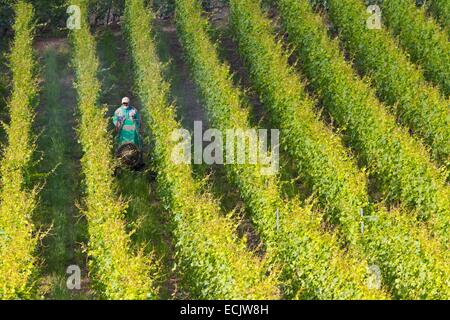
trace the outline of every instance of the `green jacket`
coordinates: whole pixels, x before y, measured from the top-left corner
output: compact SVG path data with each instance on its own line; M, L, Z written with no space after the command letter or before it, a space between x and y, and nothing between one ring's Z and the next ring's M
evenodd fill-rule
M139 147L142 147L142 137L140 136L141 124L141 120L140 116L138 112L134 107L130 106L127 107L122 105L115 112L113 118L113 122L114 126L119 128L117 139L118 146L130 142L135 144Z

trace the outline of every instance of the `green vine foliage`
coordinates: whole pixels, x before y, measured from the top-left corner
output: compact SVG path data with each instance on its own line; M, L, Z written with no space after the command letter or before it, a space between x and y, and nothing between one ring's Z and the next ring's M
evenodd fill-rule
M340 39L350 54L354 57L357 68L370 77L379 97L387 103L403 124L408 126L423 139L430 146L434 159L450 168L450 108L449 100L441 96L438 88L432 87L427 83L421 70L409 61L407 55L400 50L389 32L385 29L367 29L366 22L370 14L366 12L366 7L360 0L328 0L329 16L334 25L339 31Z
M153 146L153 160L157 174L158 192L165 208L172 213L172 226L176 252L176 267L180 275L184 288L196 299L277 299L279 295L274 274L267 276L266 263L247 250L245 240L237 237L236 232L237 226L230 217L221 215L218 204L209 193L202 193L199 184L193 179L191 164L176 164L171 157L177 142L172 140L172 134L182 128L175 118L174 108L168 104L168 85L163 79L162 70L151 34L152 29L151 24L154 18L150 10L145 7L143 0L127 0L126 5L126 26L134 63L137 88L144 107L144 118L152 134Z
M398 41L409 53L412 61L422 66L426 77L440 87L443 93L448 97L450 94L450 78L449 74L450 66L450 44L447 33L441 31L435 20L427 18L426 7L416 8L415 0L390 0L388 1L383 1L380 5L382 12L383 21L396 36Z
M448 271L445 265L445 254L441 254L440 243L429 238L426 232L417 226L413 217L395 212L387 212L382 209L366 208L365 213L368 217L363 217L363 233L359 230L361 223L357 213L350 214L344 219L338 220L338 229L343 237L348 239L349 246L379 268L382 276L382 281L395 298L415 298L448 296L448 291L445 286L445 278L448 283ZM283 52L281 44L276 42L268 19L264 17L257 3L249 1L237 1L231 1L231 21L240 52L248 67L255 88L271 113L273 121L282 117L287 120L290 114L296 114L296 118L291 118L292 125L288 120L278 123L293 129L295 124L306 122L297 110L302 108L312 113L313 102L309 101L300 82L288 64L287 57ZM317 145L323 145L332 138L320 140L312 134L318 131L312 131L311 136L305 135L291 129L281 131L285 135L294 134L285 140L286 147L299 166L303 166L303 162L308 161L304 154L308 154L312 148L309 143L303 146L303 158L293 152L296 146L315 139ZM331 160L335 152L330 146L330 151L321 155ZM328 184L320 184L321 180L316 180L317 188L329 189ZM349 234L347 230L358 230L356 234ZM353 164L352 172L357 172L356 164ZM317 128L321 123L314 117ZM345 175L346 171L340 171L338 175ZM414 274L421 274L419 281ZM347 170L343 166L338 170ZM434 291L433 287L440 288Z
M34 72L35 66L32 46L34 27L34 14L33 7L24 1L19 1L14 5L15 21L13 28L15 34L9 59L12 76L12 92L8 107L10 122L6 127L7 145L0 163L1 186L0 195L0 299L20 299L31 298L34 293L34 284L36 273L36 259L34 255L39 236L35 232L32 217L36 204L37 190L29 190L27 183L27 173L35 147L32 126L34 115L34 108L37 102L37 84Z
M364 260L360 261L342 251L335 237L321 232L321 215L314 216L310 210L286 203L282 199L275 177L261 175L261 164L226 164L225 168L229 179L239 190L250 212L250 217L255 225L265 245L267 255L272 260L274 270L280 268L280 279L286 298L319 299L361 299L384 298L384 293L375 289L371 290L366 285L368 265ZM212 126L223 132L229 129L239 129L246 130L251 128L247 109L242 107L242 93L233 84L229 67L220 62L215 46L208 37L208 21L201 16L202 10L197 0L176 0L176 19L178 32L191 68L193 78L199 89ZM276 215L277 209L279 213L279 224L277 228ZM249 152L247 147L246 154L248 160Z
M252 5L245 1L241 3L231 2L231 21L235 36L239 46L239 50L248 68L252 82L256 89L262 102L269 112L273 125L281 129L281 147L296 161L297 171L302 179L317 196L326 212L330 224L341 224L348 241L355 243L359 237L360 210L368 206L366 179L366 175L358 171L354 162L350 157L339 138L321 122L320 117L314 110L315 102L307 96L300 80L293 69L289 67L287 55L283 54L282 44L275 42L269 20L264 18L257 2ZM250 10L257 10L254 14Z
M409 135L404 128L397 126L395 118L389 115L382 104L376 99L374 90L357 76L350 65L346 62L341 52L337 41L331 41L328 37L326 28L320 16L314 14L308 3L291 0L279 0L278 3L282 17L282 22L289 34L290 42L295 45L303 71L320 97L323 105L343 131L350 145L359 153L361 161L368 166L370 176L373 180L373 185L381 192L388 203L400 202L414 212L420 221L426 221L431 233L439 238L444 246L448 246L449 240L450 210L450 191L445 182L445 175L440 172L430 160L427 152L423 145Z
M84 154L81 161L85 184L85 208L84 213L87 217L89 237L88 254L90 258L89 265L94 284L100 296L109 299L151 299L156 298L157 292L153 285L153 280L157 271L155 265L153 257L143 255L143 248L134 253L131 248L130 236L126 231L124 213L126 206L118 197L115 192L116 188L113 178L114 162L112 158L112 141L107 130L108 126L105 109L98 106L97 101L100 91L100 84L97 78L99 63L97 58L95 41L89 30L87 22L83 20L80 30L74 30L71 35L74 49L73 63L76 73L76 84L80 117L79 136ZM70 1L70 4L80 5L82 17L86 16L89 0Z
M405 213L398 210L392 210L388 212L380 208L370 216L366 217L363 227L364 235L362 243L366 256L372 267L379 268L381 275L382 281L388 285L394 299L448 299L450 295L449 285L450 281L449 253L442 246L440 242L430 237L425 227L417 227L417 222L409 218Z
M368 209L368 201L366 181L366 175L358 170L354 160L350 156L337 135L324 125L319 116L314 110L316 102L308 97L300 79L293 68L289 67L288 56L283 51L282 43L275 41L273 29L269 20L264 17L262 13L244 16L248 9L239 14L239 9L234 9L232 13L232 22L240 52L248 67L254 85L262 101L270 113L272 122L283 130L283 147L296 162L297 170L300 176L307 184L313 193L317 194L329 217L329 222L341 225L348 242L355 243L359 241L360 233L358 225L362 222L359 211ZM254 7L261 11L255 3ZM245 6L245 2L239 5Z
M450 2L446 0L430 0L432 1L428 1L428 9L438 21L441 25L444 30L446 30L448 36L450 36Z

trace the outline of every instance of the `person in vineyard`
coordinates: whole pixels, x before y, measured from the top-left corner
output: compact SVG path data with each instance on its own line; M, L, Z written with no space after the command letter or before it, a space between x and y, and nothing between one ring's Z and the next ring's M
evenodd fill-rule
M142 144L142 140L141 138L143 129L141 119L139 112L135 108L130 105L130 100L127 96L122 99L122 104L115 112L113 118L113 123L115 127L116 134L118 135L118 141L119 145L125 142L132 142L140 147Z
M142 164L143 134L143 127L140 115L136 108L132 107L130 104L130 99L127 97L123 97L121 106L115 111L113 118L113 123L115 127L115 131L117 136L117 145L118 147L117 152L118 157L123 159L125 157L130 159L130 161L125 161L125 163L133 167L138 166ZM138 160L135 159L139 156Z

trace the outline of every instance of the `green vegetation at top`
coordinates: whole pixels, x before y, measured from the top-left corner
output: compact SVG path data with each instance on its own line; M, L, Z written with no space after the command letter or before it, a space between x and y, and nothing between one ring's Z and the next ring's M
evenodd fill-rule
M450 36L450 1L446 0L430 0L432 1L428 1L428 7L430 11L438 21L444 29L446 29L448 35Z
M382 1L380 5L382 12L382 20L397 37L398 42L410 53L412 61L422 66L424 70L424 73L428 80L433 82L440 87L443 93L448 97L450 93L450 43L447 34L441 31L439 27L433 19L429 19L426 14L426 7L417 8L414 0L390 0L386 1Z
M144 119L152 134L153 146L152 152L155 169L157 173L158 192L165 208L171 212L177 269L181 277L183 286L191 294L191 298L202 299L276 299L279 295L273 275L267 276L264 261L260 261L253 253L247 251L245 241L237 238L236 231L237 227L229 217L221 216L218 204L208 193L202 193L198 183L193 179L191 166L187 163L175 163L172 153L179 142L173 140L174 133L179 132L182 128L175 118L175 112L168 102L168 84L163 80L162 67L158 59L151 33L153 18L151 11L145 7L142 0L127 0L126 5L126 24L134 63L137 88L144 107L143 113Z
M450 116L449 101L441 96L438 89L429 85L426 81L421 70L411 63L406 55L400 50L389 32L384 29L378 30L370 30L365 26L368 15L365 5L360 0L328 0L329 14L330 19L340 32L339 37L350 54L355 58L356 66L365 74L370 76L380 98L387 103L402 122L407 125L430 145L434 158L439 162L450 168Z
M126 229L124 217L125 205L118 197L115 192L116 188L113 176L114 164L111 151L112 143L111 138L107 130L108 126L105 110L98 106L97 100L99 96L100 86L97 76L99 64L96 54L95 40L90 33L86 18L83 19L80 30L75 30L71 33L74 50L73 64L76 72L79 110L81 117L81 122L78 130L81 143L84 154L81 160L86 189L84 198L86 207L84 211L87 218L89 237L88 254L90 258L89 264L94 284L100 296L109 299L149 299L156 298L156 290L153 286L155 267L152 257L144 256L142 250L134 253L130 248L130 235L126 233ZM82 17L86 16L88 1L81 0L70 3L80 5Z

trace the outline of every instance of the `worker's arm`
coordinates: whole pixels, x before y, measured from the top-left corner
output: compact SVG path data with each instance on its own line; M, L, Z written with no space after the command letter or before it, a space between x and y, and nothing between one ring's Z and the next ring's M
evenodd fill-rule
M119 109L115 111L114 115L112 121L113 119L113 125L114 123L116 133L118 133L122 124L123 120L123 118L124 117L120 116L120 112Z
M119 133L121 126L121 122L119 121L117 121L115 127L115 132L118 133Z

